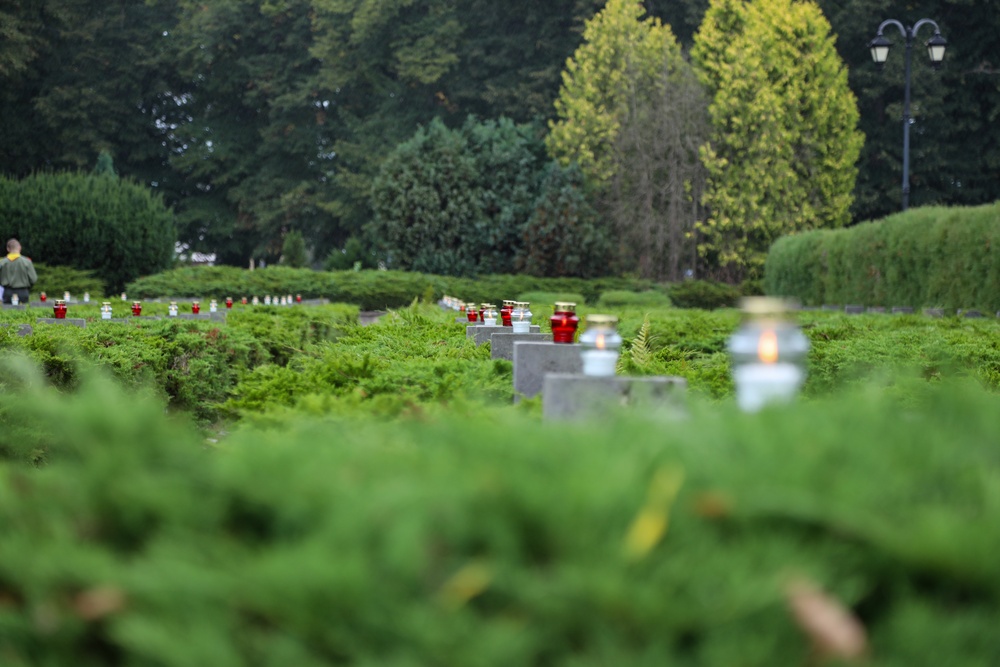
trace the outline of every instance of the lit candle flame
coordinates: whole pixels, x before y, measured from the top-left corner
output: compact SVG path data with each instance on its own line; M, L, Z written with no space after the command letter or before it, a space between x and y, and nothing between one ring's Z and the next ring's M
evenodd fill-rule
M761 362L768 364L774 364L778 359L778 347L777 338L775 332L769 330L763 332L760 337L758 345L758 356Z
M596 340L596 348L600 350L604 350L606 346L605 342L605 338L604 334L598 334Z

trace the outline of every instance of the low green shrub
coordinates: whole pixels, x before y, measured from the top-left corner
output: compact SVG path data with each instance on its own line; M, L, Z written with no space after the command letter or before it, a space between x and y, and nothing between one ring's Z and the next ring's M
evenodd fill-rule
M663 292L655 291L635 292L623 290L611 290L601 294L597 303L598 307L617 307L624 306L647 307L667 307L671 305L670 298Z
M997 496L1000 397L964 383L922 384L914 405L898 402L880 388L745 416L732 406L691 402L687 419L668 422L631 417L579 424L545 424L517 412L438 416L417 412L394 422L306 416L242 428L210 448L195 430L164 415L161 403L85 377L78 393L55 392L22 370L1 376L18 390L0 392L5 433L28 434L14 443L25 459L41 446L51 454L42 470L0 461L0 655L8 666L123 667L127 665L451 665L692 664L714 667L808 664L818 657L823 642L792 604L803 588L817 590L864 625L871 665L969 667L992 664L1000 650L996 619L1000 613L1000 506Z
M709 310L720 308L732 307L736 305L741 295L739 287L717 282L702 280L687 280L672 284L667 288L667 293L672 303L678 308L697 308Z
M81 299L84 294L89 293L93 299L98 300L106 293L106 287L103 281L96 277L93 271L85 271L66 266L51 266L38 262L34 262L38 277L38 281L31 291L33 299L37 299L40 293L45 292L50 300L62 298L64 293L68 291L73 298Z

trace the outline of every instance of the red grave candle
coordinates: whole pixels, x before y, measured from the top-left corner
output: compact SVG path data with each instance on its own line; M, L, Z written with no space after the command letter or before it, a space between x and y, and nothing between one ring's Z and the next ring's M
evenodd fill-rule
M195 300L192 304L191 309L192 309L192 313L197 314L200 312L200 302L196 301Z
M553 334L553 342L557 343L572 344L579 324L579 317L575 314L576 307L576 303L566 302L556 302L554 314L550 317L550 322Z
M297 294L295 298L297 304L302 302L302 296L301 294Z
M226 307L227 309L231 309L233 305L233 301L232 297L227 297L225 301Z
M141 315L141 311L142 309L140 301L133 301L131 308L133 316L137 316L137 317Z
M512 300L504 300L500 312L502 325L507 327L512 326L511 318L515 302Z
M466 308L467 318L468 321L474 323L478 321L478 310L476 306L469 303Z
M53 307L54 319L65 319L67 310L67 306L64 300L56 300L56 301Z
M47 294L45 292L41 292L39 296L41 302L46 302L47 298Z

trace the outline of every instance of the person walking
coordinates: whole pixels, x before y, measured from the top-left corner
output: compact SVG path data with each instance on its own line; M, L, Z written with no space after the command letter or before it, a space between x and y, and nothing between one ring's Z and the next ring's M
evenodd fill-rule
M2 300L4 304L10 304L13 293L18 295L19 303L27 305L30 299L29 289L37 282L37 275L31 259L21 255L21 245L18 240L13 238L8 240L6 246L8 254L0 260L0 284L3 288Z

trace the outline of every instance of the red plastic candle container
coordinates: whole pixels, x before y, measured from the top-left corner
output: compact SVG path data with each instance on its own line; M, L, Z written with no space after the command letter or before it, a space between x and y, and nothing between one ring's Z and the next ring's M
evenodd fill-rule
M141 306L141 302L137 301L133 301L131 308L133 316L140 316L142 308Z
M300 303L302 302L302 298L301 294L297 294L295 298L296 303Z
M196 301L193 301L192 304L191 309L192 307L192 313L197 314L200 312L200 302Z
M512 326L511 317L515 301L511 300L503 300L500 312L502 326Z
M231 309L233 305L233 301L232 297L227 297L225 301L226 307L227 309Z
M41 292L39 296L41 302L45 302L47 299L47 295L45 292Z
M244 305L245 305L249 302L248 301L247 297L243 296L241 299L241 303Z
M65 319L67 310L67 306L64 300L56 300L56 301L53 307L54 319Z
M478 321L478 310L476 306L472 304L467 304L466 310L467 316L467 321L474 323Z
M576 303L566 302L555 302L555 311L550 320L553 336L553 343L559 343L572 344L579 324L579 317L575 314L576 307Z

